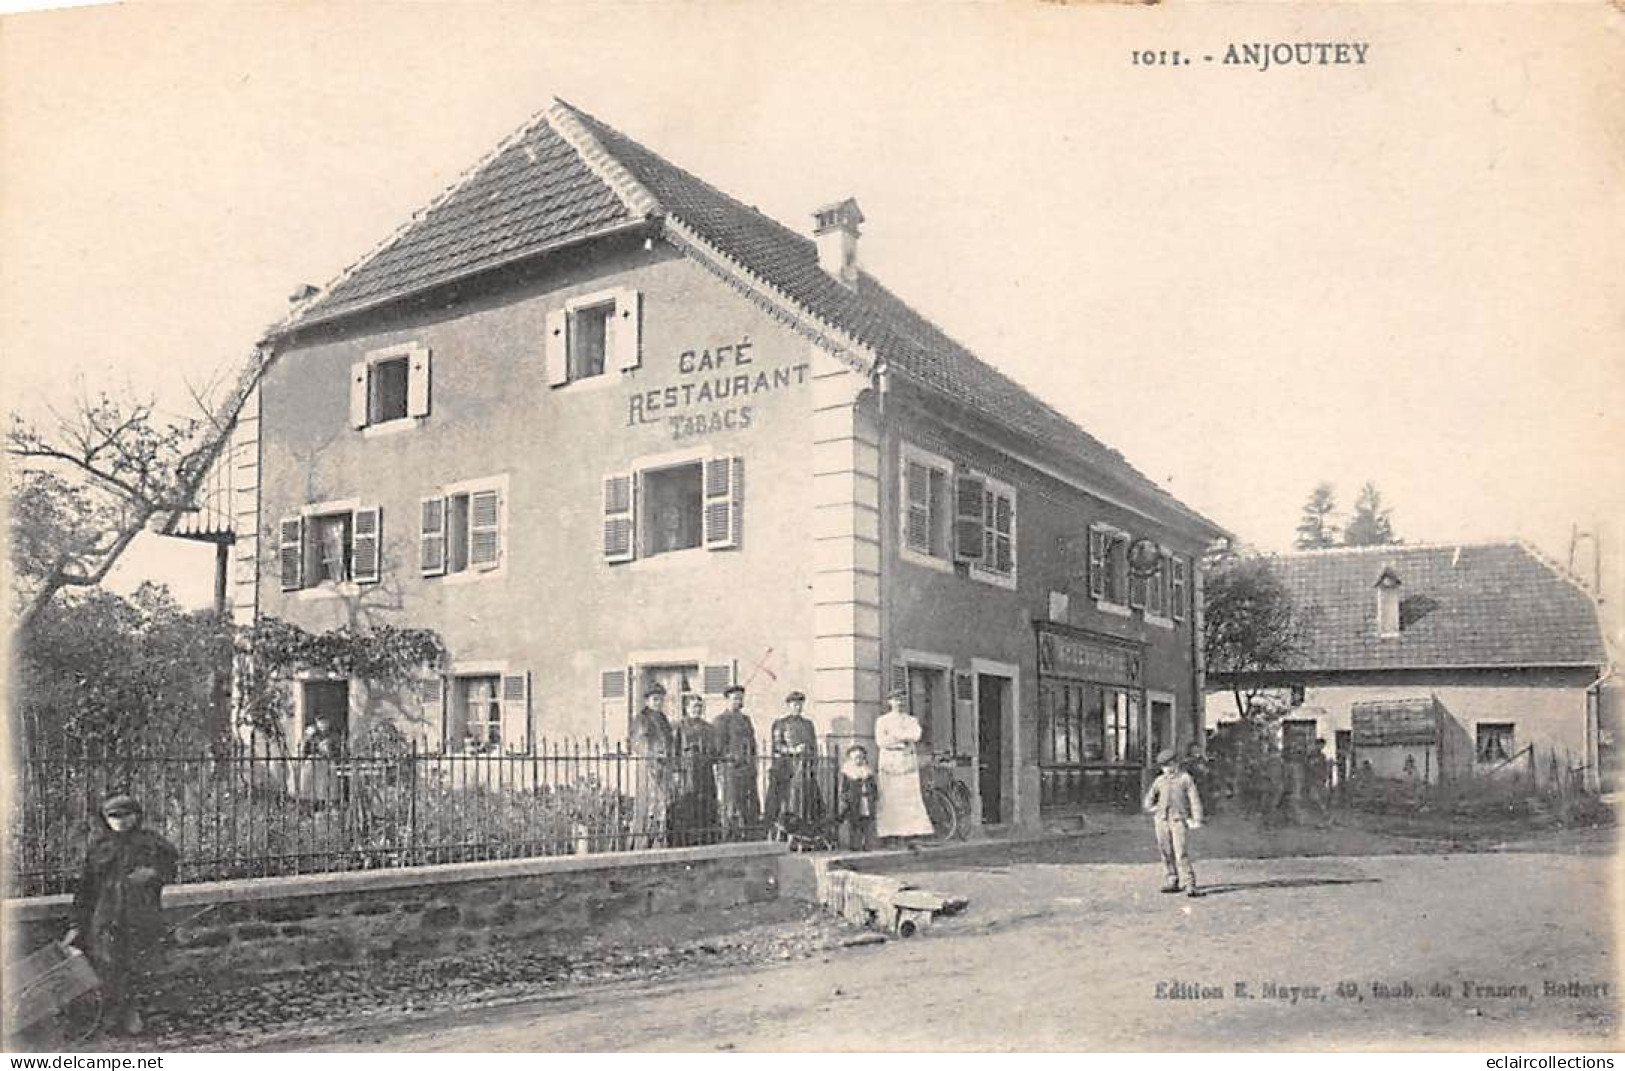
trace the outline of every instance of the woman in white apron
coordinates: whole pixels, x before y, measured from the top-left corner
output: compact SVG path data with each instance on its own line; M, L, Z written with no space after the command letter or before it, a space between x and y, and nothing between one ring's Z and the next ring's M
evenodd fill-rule
M923 726L906 708L906 694L899 692L890 697L887 712L876 721L874 729L876 743L879 751L875 834L881 838L928 836L934 833L924 805L919 778L919 765L915 745L922 738Z

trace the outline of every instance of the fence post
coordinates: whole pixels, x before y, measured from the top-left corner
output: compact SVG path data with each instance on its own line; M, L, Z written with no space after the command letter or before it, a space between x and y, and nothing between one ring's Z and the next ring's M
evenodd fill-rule
M416 738L411 741L409 761L409 816L407 847L407 861L409 866L415 862L417 845L418 803L418 742Z

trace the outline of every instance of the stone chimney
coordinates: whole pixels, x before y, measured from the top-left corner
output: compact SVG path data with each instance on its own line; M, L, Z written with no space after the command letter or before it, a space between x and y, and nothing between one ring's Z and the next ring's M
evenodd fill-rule
M813 232L817 247L819 266L828 274L848 288L856 289L858 277L857 249L861 223L864 218L854 198L847 199L818 208L814 213L815 224Z
M1377 632L1380 637L1397 637L1401 631L1400 623L1401 581L1390 565L1384 568L1376 583Z

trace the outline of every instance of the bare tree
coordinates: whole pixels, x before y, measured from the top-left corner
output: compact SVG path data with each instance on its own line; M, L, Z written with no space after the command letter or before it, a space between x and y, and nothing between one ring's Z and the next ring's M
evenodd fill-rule
M201 390L187 386L202 416L175 418L162 416L153 400L129 401L104 394L81 398L69 413L52 411L52 422L43 426L13 413L6 446L11 460L12 538L21 628L27 629L61 590L99 585L138 533L163 514L192 508L195 494L228 437L242 403L264 372L265 354L259 351L220 406L210 405Z

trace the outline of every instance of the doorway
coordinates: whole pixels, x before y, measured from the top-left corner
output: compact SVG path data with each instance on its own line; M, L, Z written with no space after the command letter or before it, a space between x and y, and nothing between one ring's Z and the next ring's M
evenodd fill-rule
M1148 693L1149 730L1148 765L1155 761L1157 755L1166 749L1176 749L1177 739L1174 715L1174 697L1157 693Z
M1003 785L1006 762L1004 740L1011 695L1011 682L1006 678L985 674L977 674L977 702L978 786L981 803L981 820L983 824L996 824L1004 822Z

